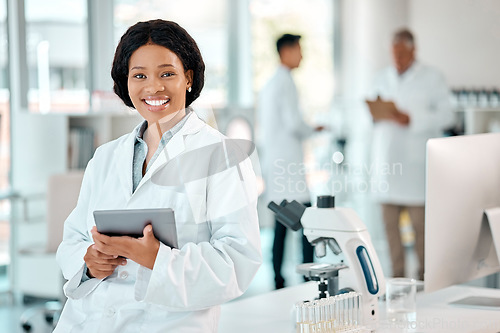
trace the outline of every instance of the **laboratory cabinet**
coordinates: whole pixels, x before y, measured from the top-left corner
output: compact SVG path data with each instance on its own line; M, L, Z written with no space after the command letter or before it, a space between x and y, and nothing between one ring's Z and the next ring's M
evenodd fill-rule
M48 177L53 174L66 172L75 169L84 169L95 148L122 135L131 131L142 119L139 114L131 111L122 111L118 113L102 113L68 114L60 113L38 114L26 112L13 113L11 159L12 163L11 174L11 185L19 194L45 192ZM90 141L91 151L84 160L71 164L72 152L84 145ZM75 137L75 131L83 131L91 133L91 138L86 140L82 137Z
M12 132L12 157L11 180L13 189L20 195L21 210L12 226L12 252L13 265L11 271L15 272L12 281L16 294L40 296L51 298L59 298L62 284L59 274L51 278L39 275L39 279L32 280L33 272L33 262L43 261L44 267L51 267L43 272L59 272L54 254L31 256L20 256L18 250L43 248L47 242L47 190L50 176L57 174L66 174L84 169L96 147L101 145L131 131L143 119L136 113L122 111L121 113L53 114L37 114L26 112L19 112L13 115ZM81 154L85 146L91 145L87 154ZM74 162L75 149L81 161Z

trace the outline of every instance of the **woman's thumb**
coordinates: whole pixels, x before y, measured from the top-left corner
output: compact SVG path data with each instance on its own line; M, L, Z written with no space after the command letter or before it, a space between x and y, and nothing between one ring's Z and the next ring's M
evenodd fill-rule
M148 224L150 225L148 225L144 228L143 233L144 237L151 235L153 231L152 225Z

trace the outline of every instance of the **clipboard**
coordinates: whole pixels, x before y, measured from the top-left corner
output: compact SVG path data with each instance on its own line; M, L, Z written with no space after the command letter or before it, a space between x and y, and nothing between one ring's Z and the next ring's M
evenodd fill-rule
M397 113L397 109L393 101L384 101L379 97L374 101L366 100L365 101L369 108L370 113L375 121L380 120L385 120L394 119L395 114Z

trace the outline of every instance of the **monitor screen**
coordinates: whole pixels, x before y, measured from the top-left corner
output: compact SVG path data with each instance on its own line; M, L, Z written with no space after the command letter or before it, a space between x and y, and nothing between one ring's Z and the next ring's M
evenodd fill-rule
M425 272L424 279L425 291L429 292L452 285L462 283L492 274L500 271L500 267L494 242L494 238L484 213L486 209L500 207L500 133L430 139L427 144L427 157L425 231ZM499 235L495 238L500 239Z

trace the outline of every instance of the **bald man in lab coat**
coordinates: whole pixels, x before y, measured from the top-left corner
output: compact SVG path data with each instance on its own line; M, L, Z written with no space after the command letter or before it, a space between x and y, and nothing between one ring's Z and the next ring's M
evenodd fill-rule
M272 201L279 203L284 199L290 201L294 200L310 206L310 195L306 183L303 159L302 141L315 132L323 130L323 126L311 127L303 120L296 87L290 72L299 66L302 59L301 47L299 41L302 36L289 34L285 34L278 39L276 44L280 59L280 64L275 73L263 88L259 96L258 111L258 138L262 169L265 180L266 189L264 195L267 202ZM285 281L281 273L286 232L286 228L275 220L275 233L273 245L273 266L275 274L275 286L277 290L285 286ZM302 237L303 257L303 262L313 262L313 249L305 237Z
M454 118L449 101L449 91L442 74L435 69L418 62L415 58L415 44L413 35L409 30L403 29L396 32L393 37L392 47L393 65L381 71L375 81L372 98L379 97L383 100L394 102L394 109L380 118L374 117L374 122L372 159L376 170L372 176L377 183L376 200L381 203L383 218L390 250L393 277L405 276L405 254L401 239L399 227L400 214L403 209L407 209L415 234L415 248L418 258L419 265L418 278L424 280L424 235L425 171L426 141L430 138L442 136L443 130L453 125Z

